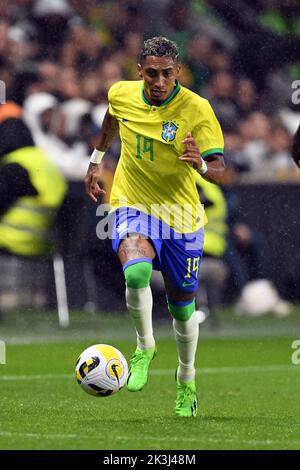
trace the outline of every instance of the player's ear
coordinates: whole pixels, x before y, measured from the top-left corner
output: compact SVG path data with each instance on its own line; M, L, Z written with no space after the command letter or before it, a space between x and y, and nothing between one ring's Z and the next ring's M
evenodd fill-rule
M142 68L141 64L137 64L137 68L138 74L140 78L143 78L142 72Z

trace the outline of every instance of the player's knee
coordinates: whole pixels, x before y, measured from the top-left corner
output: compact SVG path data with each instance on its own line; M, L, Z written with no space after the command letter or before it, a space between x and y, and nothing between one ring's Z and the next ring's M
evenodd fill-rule
M192 299L187 301L181 302L168 302L168 309L173 318L180 321L186 321L190 319L193 314L195 310L195 300L194 298Z
M152 272L152 263L145 261L141 261L124 267L124 275L127 288L139 289L137 288L143 288L147 287L150 283L151 276Z

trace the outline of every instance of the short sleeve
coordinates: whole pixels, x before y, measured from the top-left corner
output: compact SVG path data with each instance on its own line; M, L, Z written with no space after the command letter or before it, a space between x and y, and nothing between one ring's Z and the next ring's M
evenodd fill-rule
M201 106L199 110L199 122L193 130L193 136L200 150L202 158L208 157L208 156L216 153L220 154L224 154L224 141L222 131L220 125L210 104L206 99Z
M108 92L109 111L109 114L115 117L116 112L115 107L115 99L120 87L122 82L115 82L110 88Z

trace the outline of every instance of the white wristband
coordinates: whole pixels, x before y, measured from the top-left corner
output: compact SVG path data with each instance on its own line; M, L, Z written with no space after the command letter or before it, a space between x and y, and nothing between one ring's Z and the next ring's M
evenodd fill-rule
M199 168L198 172L200 175L204 175L207 172L208 168L207 164L206 163L202 157L201 156L202 165L200 169Z
M101 163L102 160L105 153L105 152L99 150L95 148L91 156L90 161L92 163L98 164Z

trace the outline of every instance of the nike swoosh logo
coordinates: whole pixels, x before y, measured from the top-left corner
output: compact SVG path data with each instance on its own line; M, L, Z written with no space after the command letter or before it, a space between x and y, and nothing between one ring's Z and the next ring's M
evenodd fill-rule
M184 287L193 286L195 283L196 282L188 283L189 282L185 282L181 285Z
M118 384L120 384L119 379L119 378L116 368L117 370L118 365L117 364L113 364L112 366L112 370L118 382Z

